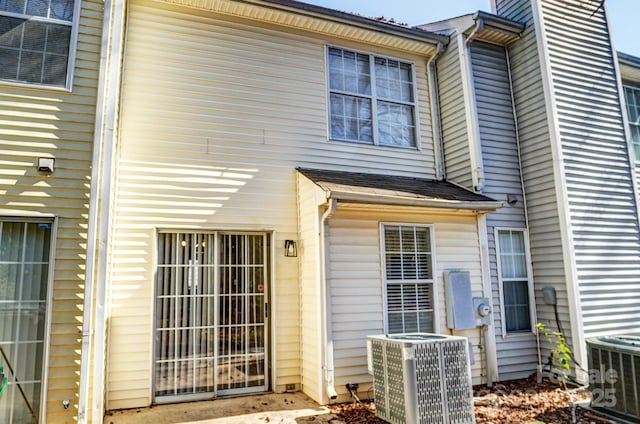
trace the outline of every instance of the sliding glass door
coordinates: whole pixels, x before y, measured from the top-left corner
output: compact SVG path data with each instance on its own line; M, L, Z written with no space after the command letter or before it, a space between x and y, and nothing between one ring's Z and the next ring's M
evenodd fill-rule
M0 220L0 363L8 380L7 389L0 398L0 423L39 423L45 356L47 319L49 268L52 228L52 222L24 222L8 220Z
M156 401L173 401L197 398L208 398L217 395L263 391L267 389L266 372L267 359L265 354L266 330L267 236L262 234L192 233L159 233L158 238L158 264L156 281L155 358L155 375L154 392Z

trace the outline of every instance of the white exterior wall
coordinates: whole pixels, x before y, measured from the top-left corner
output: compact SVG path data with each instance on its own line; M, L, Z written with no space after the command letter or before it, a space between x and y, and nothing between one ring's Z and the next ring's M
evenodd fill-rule
M254 21L248 23L224 21L219 16L149 2L133 1L130 7L119 146L112 267L110 276L112 301L109 334L107 409L143 406L151 403L154 258L154 240L156 228L273 230L275 248L272 296L274 330L274 389L279 390L289 383L301 383L299 263L280 254L284 239L298 239L295 166L387 172L391 174L433 177L434 173L425 58L402 55L368 46L353 45L343 41L281 32L282 28L264 27ZM388 55L414 63L418 89L421 150L378 147L327 141L327 125L325 67L325 43Z
M473 189L473 183L469 128L467 110L465 103L465 96L463 92L463 66L459 49L465 49L464 45L459 45L459 34L454 33L446 50L437 62L438 91L441 114L444 157L444 163L446 179L469 189Z
M505 48L478 42L471 44L472 73L474 83L482 159L484 166L485 183L483 194L497 200L503 201L504 206L497 211L487 214L488 238L492 287L493 312L499 379L508 380L527 377L535 371L538 362L537 355L536 335L532 332L517 334L506 334L503 330L504 325L502 305L503 301L499 278L495 232L495 228L515 228L526 229L524 202L519 164L517 137ZM511 205L507 201L507 195L515 196L517 201Z
M536 303L537 320L551 328L555 328L555 317L553 308L544 303L541 289L546 286L554 286L557 294L559 317L569 345L573 344L571 323L569 314L570 302L567 287L568 281L565 250L569 248L562 236L567 231L560 216L559 203L562 198L562 184L558 174L560 158L553 144L547 95L543 81L543 64L538 44L537 33L540 29L534 19L531 0L496 0L497 14L526 24L522 37L507 48L510 61L517 118L517 128L520 140L523 179L529 220L529 234Z
M330 285L334 349L335 385L342 401L348 400L345 383L361 383L359 394L365 397L372 383L371 376L367 373L366 352L366 339L368 335L383 334L385 316L383 276L381 253L380 223L395 223L432 224L435 235L434 257L436 285L434 293L437 300L436 322L440 322L437 331L442 334L451 334L446 326L445 300L443 275L445 270L467 270L471 273L472 291L474 296L482 297L482 287L480 257L480 249L476 214L403 208L339 206L337 212L329 222L330 254L330 267L328 277ZM475 363L472 367L473 384L484 383L484 353L479 351L480 329L453 331L453 335L467 336L473 345Z

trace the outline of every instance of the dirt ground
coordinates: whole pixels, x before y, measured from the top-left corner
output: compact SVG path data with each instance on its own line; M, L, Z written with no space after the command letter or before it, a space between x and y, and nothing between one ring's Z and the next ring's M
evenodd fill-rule
M539 383L534 380L527 379L495 384L492 388L485 386L474 386L474 400L476 423L481 424L544 423L572 423L572 403L588 401L590 397L588 390L583 388L573 388L565 390L557 384L553 384L546 381ZM375 407L373 402L366 401L361 403L352 403L333 405L329 405L330 411L346 424L384 424L384 421L375 417ZM602 424L615 422L596 412L580 407L575 408L576 422L582 424Z
M292 393L267 394L178 404L158 405L150 407L108 412L104 420L104 424L172 424L176 423L205 424L382 424L386 422L375 417L375 407L372 401L346 403L323 406L319 405L300 392ZM507 424L520 423L531 424L572 423L572 404L577 402L588 403L590 396L587 389L581 388L564 389L547 381L540 383L529 379L496 384L492 387L474 386L474 402L476 422L480 424ZM604 416L588 409L577 407L575 411L577 424L616 424Z

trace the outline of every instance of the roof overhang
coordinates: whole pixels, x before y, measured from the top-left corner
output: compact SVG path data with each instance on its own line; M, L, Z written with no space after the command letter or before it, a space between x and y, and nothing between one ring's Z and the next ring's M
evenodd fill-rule
M618 61L622 80L625 82L640 83L640 58L620 52L617 52Z
M490 212L502 207L502 203L447 182L421 178L349 172L299 168L298 172L315 184L324 193L324 201L335 200L340 203L378 205L402 207L414 207L436 209L461 210L483 212Z
M502 202L490 200L486 201L468 201L405 197L401 196L367 193L348 192L337 190L326 190L327 195L327 199L334 199L339 202L377 204L399 206L405 206L427 208L442 208L458 210L470 210L490 212L502 207Z
M157 0L165 3L190 7L223 15L246 19L263 23L276 25L296 30L309 31L329 37L336 37L385 47L412 53L429 56L435 54L440 43L446 45L448 38L422 29L408 27L292 0Z
M450 34L455 31L464 34L470 42L474 40L502 46L507 46L520 38L525 28L525 24L507 19L487 12L479 11L475 13L466 15L450 19L429 24L421 25L420 28L430 31L446 34Z

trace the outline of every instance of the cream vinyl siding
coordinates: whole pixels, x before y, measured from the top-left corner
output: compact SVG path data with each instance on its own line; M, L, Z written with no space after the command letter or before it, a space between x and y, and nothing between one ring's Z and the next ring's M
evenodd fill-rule
M300 332L301 370L301 380L302 390L313 399L320 399L324 396L323 389L323 366L322 315L323 293L321 289L319 255L321 254L319 218L317 195L324 195L323 191L316 185L298 173L299 232L300 278L300 310L301 328Z
M439 98L441 113L444 162L446 179L467 188L473 188L472 174L471 155L467 122L468 118L463 91L462 80L463 76L459 49L465 47L458 44L458 37L455 32L451 37L450 42L444 54L437 60L437 71Z
M48 366L46 374L48 389L43 399L46 403L46 417L41 420L48 423L71 422L77 413L76 403L79 380L82 316L88 204L98 69L102 26L102 1L83 1L80 16L76 60L74 74L73 91L33 89L3 84L0 90L0 216L30 216L36 214L47 214L58 216L54 258ZM55 157L55 172L51 174L37 172L38 157ZM71 407L65 410L61 404L64 399L71 399Z
M545 95L542 78L542 65L539 56L536 34L540 29L536 27L533 20L531 0L496 0L497 14L527 24L522 37L507 48L511 67L514 100L516 108L518 132L520 140L522 169L529 221L529 235L537 317L538 321L555 329L555 319L553 307L544 304L541 289L546 286L552 286L556 289L560 319L568 344L572 344L569 314L569 304L566 285L570 283L565 274L564 251L569 246L563 246L561 232L558 190L556 183L555 168L559 166L550 141L551 137Z
M437 332L447 335L443 275L445 270L466 270L471 272L472 292L479 297L482 292L480 257L476 215L470 214L435 212L409 208L386 208L349 205L343 206L339 204L337 213L329 220L330 258L329 281L330 285L334 350L335 387L340 396L338 400L347 401L349 397L344 385L348 383L361 383L359 394L370 393L371 376L367 373L366 350L366 335L384 334L385 309L380 234L380 223L431 224L435 236L434 256L435 270L436 321L440 323ZM475 363L472 367L474 385L484 381L480 371L485 364L484 355L478 349L480 329L453 332L454 334L468 337L473 344Z
M130 8L121 115L112 270L112 310L108 372L107 409L147 406L151 401L153 302L154 236L156 228L242 229L273 231L274 248L271 321L275 326L272 334L273 390L284 390L284 384L301 382L299 262L282 254L284 239L298 239L298 226L295 166L372 171L384 168L390 173L430 177L434 175L430 121L428 111L425 58L401 56L415 65L420 113L420 150L377 147L327 141L325 45L350 44L340 40L323 40L301 34L288 34L286 28L267 27L255 22L229 22L196 10L133 0ZM371 51L373 47L348 45L356 50ZM376 48L376 52L395 58L396 54ZM140 343L126 343L133 339Z
M472 73L480 133L480 140L482 159L484 166L485 184L483 194L494 199L503 201L504 206L486 216L490 261L493 310L499 380L506 380L528 377L536 368L537 360L536 339L534 333L503 335L502 294L500 287L495 236L495 228L526 228L521 180L518 157L517 137L512 105L509 78L505 48L475 41L471 46ZM513 204L507 202L507 195L516 196L517 202Z

